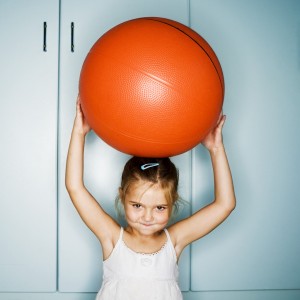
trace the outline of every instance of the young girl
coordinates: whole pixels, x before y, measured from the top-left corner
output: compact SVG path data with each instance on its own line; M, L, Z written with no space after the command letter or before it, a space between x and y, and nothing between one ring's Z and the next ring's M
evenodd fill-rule
M133 157L125 165L119 190L119 197L124 210L127 227L123 228L109 215L102 208L84 186L83 177L83 158L85 139L86 134L91 130L85 119L80 106L80 99L78 99L75 119L68 152L66 171L66 188L75 207L83 220L100 241L103 253L103 283L96 300L173 300L182 299L182 295L178 286L178 269L177 262L184 248L194 241L206 235L226 219L235 207L235 197L231 174L222 139L222 130L225 120L225 116L221 116L216 126L202 142L210 154L214 173L215 197L214 201L191 216L166 228L177 200L178 173L174 165L169 158L145 158Z

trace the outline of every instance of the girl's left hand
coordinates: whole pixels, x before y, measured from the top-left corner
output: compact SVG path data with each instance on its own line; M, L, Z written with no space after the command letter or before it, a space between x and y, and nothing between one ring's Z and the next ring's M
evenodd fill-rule
M211 152L213 152L217 150L218 148L223 147L222 133L222 129L226 119L226 116L221 112L219 119L216 126L214 127L202 141L201 143Z
M83 113L82 109L81 108L80 98L79 94L77 99L76 106L76 115L74 123L74 129L79 133L84 135L85 136L91 129L90 125L87 122Z

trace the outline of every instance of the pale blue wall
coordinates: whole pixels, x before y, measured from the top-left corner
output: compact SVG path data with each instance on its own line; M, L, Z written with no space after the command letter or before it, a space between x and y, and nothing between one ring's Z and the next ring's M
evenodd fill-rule
M230 218L212 234L197 242L192 246L191 279L191 288L195 291L184 293L184 300L250 300L254 299L271 300L293 300L300 299L300 195L299 191L300 147L299 129L300 99L300 1L286 0L190 0L191 26L205 37L215 50L223 66L226 88L224 111L228 116L224 137L233 173L238 203L236 209ZM211 200L212 186L206 175L211 175L208 157L200 146L193 151L194 168L198 168L194 174L197 179L193 193L202 197L194 200L193 210ZM6 300L19 299L35 300L39 299L78 300L89 300L95 298L95 293L17 293L0 293L0 299Z
M222 64L225 78L225 95L224 112L228 117L224 130L224 138L233 174L237 198L237 207L229 219L212 233L192 245L192 290L243 290L300 289L300 210L299 172L300 168L300 136L299 132L300 96L300 1L266 0L249 1L233 0L191 0L191 25L207 39L215 50ZM213 187L207 178L211 171L209 159L204 151L199 146L195 152L194 166L195 170L193 203L195 210L212 198Z

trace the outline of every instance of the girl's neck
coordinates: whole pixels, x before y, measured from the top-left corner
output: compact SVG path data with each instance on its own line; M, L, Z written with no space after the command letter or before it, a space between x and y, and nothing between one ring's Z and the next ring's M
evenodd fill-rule
M143 253L154 253L160 250L166 242L167 241L167 237L163 230L152 235L143 235L141 234L137 231L128 226L125 229L123 237L123 241L126 245L129 248L136 252Z

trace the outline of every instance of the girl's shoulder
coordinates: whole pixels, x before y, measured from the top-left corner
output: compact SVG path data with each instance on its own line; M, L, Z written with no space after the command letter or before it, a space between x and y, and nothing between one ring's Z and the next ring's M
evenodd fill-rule
M109 257L123 233L123 228L119 225L116 222L115 226L112 226L112 227L109 234L110 238L108 238L102 241L101 244L103 255L103 260L107 259Z
M176 224L172 224L174 225L170 225L167 229L166 227L166 233L170 239L173 245L175 246L176 244L176 226L173 226Z
M185 247L185 245L182 245L180 242L180 227L181 227L179 223L177 223L170 225L167 229L167 231L169 235L171 243L172 243L176 253L177 258L178 260L182 252Z

